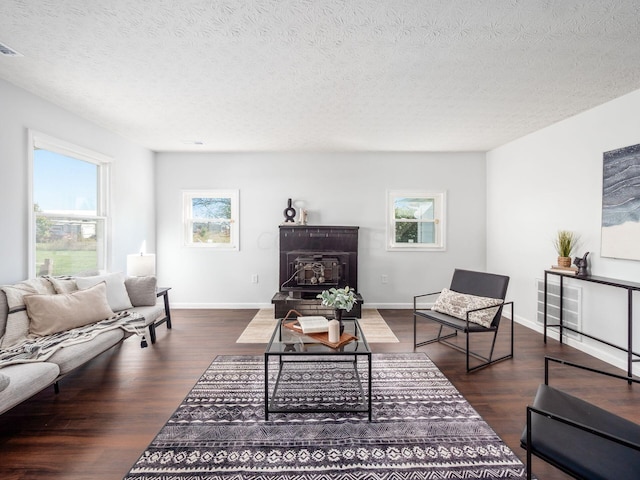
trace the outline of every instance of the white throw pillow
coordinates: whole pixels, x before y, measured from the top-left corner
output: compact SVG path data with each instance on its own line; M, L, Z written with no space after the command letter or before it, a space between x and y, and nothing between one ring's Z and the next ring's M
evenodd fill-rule
M460 293L444 288L436 301L432 307L432 310L450 315L465 321L467 312L478 308L490 307L502 304L504 300L487 297L483 297ZM469 313L469 321L483 326L487 328L491 326L492 321L498 311L498 307Z
M77 288L83 290L94 286L102 282L106 283L107 292L106 293L108 302L111 309L115 312L133 308L124 283L125 278L122 272L108 274L88 277L75 277Z

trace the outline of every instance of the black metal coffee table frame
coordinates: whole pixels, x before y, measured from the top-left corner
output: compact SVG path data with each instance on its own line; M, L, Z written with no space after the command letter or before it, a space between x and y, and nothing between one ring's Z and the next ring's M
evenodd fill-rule
M372 376L371 351L357 319L343 319L346 331L355 335L357 339L337 348L333 348L314 341L307 337L295 333L283 326L280 320L276 326L264 354L265 372L264 384L265 404L265 419L269 420L269 413L287 413L366 412L370 422L372 418ZM282 374L287 364L294 363L298 365L325 362L345 364L352 363L361 401L351 407L322 407L292 408L275 407L275 401L282 378ZM269 370L277 365L278 370L272 392L270 393ZM366 361L367 379L364 383L357 364L359 359ZM271 362L271 357L278 357L278 362Z

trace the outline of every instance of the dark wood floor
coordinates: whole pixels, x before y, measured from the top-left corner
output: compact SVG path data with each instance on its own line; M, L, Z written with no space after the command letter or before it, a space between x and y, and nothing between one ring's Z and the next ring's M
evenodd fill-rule
M157 344L141 350L137 338L133 337L63 379L60 393L56 396L51 387L11 410L0 416L0 479L122 479L214 358L222 354L262 354L264 344L235 344L236 339L257 310L173 310L174 327L170 332L160 326ZM520 458L524 460L524 452L518 444L525 420L525 407L532 399L538 384L543 381L543 357L546 353L617 371L583 353L552 340L545 347L541 335L516 324L516 357L472 374L464 372L464 355L442 345L429 345L418 350L426 352L482 416ZM596 378L591 374L569 371L565 367L552 376L552 384L562 385L640 424L640 389L628 387L626 383ZM400 343L372 344L373 352L412 351L412 318L410 310L380 310L383 316L400 340ZM536 459L533 470L541 480L569 478ZM505 351L507 342L501 337L498 348Z

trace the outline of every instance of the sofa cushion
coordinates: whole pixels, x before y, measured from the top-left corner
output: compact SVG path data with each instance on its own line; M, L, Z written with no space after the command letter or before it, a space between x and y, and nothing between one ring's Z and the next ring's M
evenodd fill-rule
M59 366L61 375L65 375L74 369L90 360L119 343L125 336L124 330L119 329L107 330L101 333L91 340L84 342L66 346L56 351L47 361L57 364Z
M26 294L51 294L55 292L50 282L44 277L27 280L13 285L8 285L0 287L6 295L8 307L8 313L4 335L0 344L0 348L8 348L26 339L29 332L29 320L23 298Z
M49 281L47 277L39 277L31 279L18 283L21 284L28 285L34 288L37 293L42 294L52 294L56 293L54 288L50 281Z
M492 298L460 293L444 288L432 307L432 310L443 313L465 320L468 311L479 308L489 307L503 304L501 299ZM498 311L498 307L469 313L469 321L480 325L487 328L491 326L492 321Z
M155 276L146 276L142 277L128 277L125 281L125 286L133 307L148 306L155 306L157 299L156 290L157 284L157 280Z
M2 289L6 296L8 305L8 312L5 333L0 344L0 348L8 348L26 339L29 332L29 322L23 297L28 294L35 294L38 292L32 287L25 284L17 284L10 286L3 286Z
M121 272L108 274L88 277L76 277L77 288L82 290L92 287L102 282L106 282L107 292L107 299L110 306L113 311L119 311L133 308L124 283L124 276Z
M71 293L78 290L75 278L65 277L47 277L50 282L53 286L56 293L60 294L65 293Z
M114 315L107 301L107 288L105 283L100 283L93 287L67 294L45 295L25 295L24 300L30 320L29 327L29 333L36 335L43 336L79 327L106 319Z
M156 304L152 306L145 306L135 307L130 311L132 311L141 315L144 317L144 325L147 326L154 322L160 318L165 315L165 311L164 304L162 300L157 300Z
M2 391L0 391L0 413L4 412L32 396L48 386L54 383L60 372L59 368L56 364L48 362L35 362L22 364L6 366L1 369L2 374L10 378L10 384Z
M6 294L0 288L0 345L5 332L8 314L8 309L9 311Z
M4 374L0 371L0 392L6 389L10 383L10 377Z

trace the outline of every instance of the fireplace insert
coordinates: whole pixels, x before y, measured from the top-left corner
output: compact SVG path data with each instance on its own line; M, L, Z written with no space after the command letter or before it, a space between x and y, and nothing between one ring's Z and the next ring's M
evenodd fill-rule
M298 226L280 226L280 291L297 298L314 298L320 292L331 287L340 288L347 286L357 291L357 264L358 242L358 227L312 226L302 225Z
M291 309L306 315L320 315L331 317L336 313L333 308L321 306L321 301L315 297L323 290L348 286L358 292L358 227L348 226L328 226L282 225L280 229L279 290L272 299L275 318L284 318ZM363 300L361 295L357 293L357 304L345 316L360 318Z

